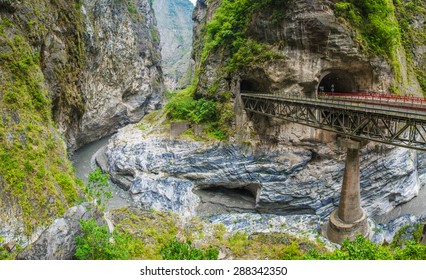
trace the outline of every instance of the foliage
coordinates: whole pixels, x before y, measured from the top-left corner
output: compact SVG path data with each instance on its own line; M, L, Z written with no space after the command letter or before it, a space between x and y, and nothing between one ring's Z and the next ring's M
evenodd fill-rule
M159 33L156 28L151 27L150 31L152 39L154 43L159 43L160 39L160 37Z
M116 226L113 233L109 233L105 226L98 226L94 220L81 221L83 233L78 239L78 252L75 256L81 259L131 259L204 260L217 259L219 250L234 259L298 260L303 259L318 260L426 260L426 246L419 243L419 225L412 230L402 229L396 236L395 242L388 244L376 244L361 236L356 237L354 241L345 240L340 248L330 251L321 243L283 233L259 233L250 235L241 232L229 233L222 224L212 225L195 219L184 222L175 214L162 212L126 208L114 210L112 217ZM196 246L192 244L203 244Z
M202 98L195 101L192 95L187 94L187 90L182 92L178 93L172 98L166 106L166 108L171 116L172 120L187 120L191 121L195 123L204 123L217 121L218 115L216 102Z
M202 249L194 248L190 241L185 242L181 242L174 238L160 250L161 255L164 260L217 260L219 253L217 249L210 247L206 249Z
M220 49L230 54L230 58L226 63L226 71L233 72L243 67L277 58L284 58L279 54L271 51L267 49L266 45L255 41L247 36L246 31L254 13L269 6L285 7L291 0L266 0L262 1L244 0L223 0L210 21L206 25L203 29L204 39L204 47L201 54L201 62L205 61L211 52Z
M0 260L8 260L12 259L12 257L11 253L8 252L3 246L3 238L4 237L0 236Z
M308 254L304 256L305 259L324 260L426 260L426 245L419 243L419 240L407 239L408 237L401 238L405 234L406 228L402 228L394 237L394 241L390 244L377 244L365 238L360 235L356 237L354 241L344 240L341 248L332 252L320 253L312 249Z
M221 140L225 140L227 138L228 134L223 124L228 121L229 123L229 118L225 120L224 116L230 116L226 112L224 105L220 104L215 100L208 100L205 98L194 99L195 86L190 86L185 89L178 92L173 95L165 107L166 112L169 114L172 120L183 120L198 124L207 124L207 134L214 138Z
M263 233L250 236L244 233L238 232L225 240L226 247L231 250L236 259L273 259L277 260L281 259L286 260L295 260L302 259L309 249L316 248L314 249L323 252L324 250L320 245L314 244L314 242L300 238L295 237L284 233Z
M96 204L101 210L105 209L106 204L108 199L112 198L112 192L108 190L109 184L108 177L109 179L109 174L103 173L100 168L96 168L95 170L90 173L88 177L88 183L85 190L86 195L90 199L95 200Z
M108 230L107 226L99 226L94 219L85 220L81 219L80 222L82 233L82 235L76 237L76 249L75 258L82 260L125 260L130 259L140 254L143 249L142 243L130 235L126 233L119 232L115 230L111 233Z
M32 47L39 44L40 40L47 32L45 26L47 19L44 15L50 11L52 5L29 0L24 0L21 4L26 7L19 18L3 14L0 23L0 110L2 114L0 125L0 167L2 194L2 207L9 207L18 213L24 221L25 233L30 235L34 229L43 224L50 222L52 218L62 214L64 210L75 202L78 196L79 189L74 177L70 162L66 159L66 152L61 139L52 124L52 107L50 96L46 90L40 65L40 52ZM74 3L60 2L60 6L70 5L66 14L67 20L72 19L73 28L78 25L78 20L74 20L74 16L78 17L78 12L74 12ZM68 64L78 67L74 59L79 59L79 54L77 50L69 57ZM65 13L59 12L57 24L63 23ZM67 82L74 79L71 71L67 71ZM78 44L78 39L72 38L67 46ZM58 92L68 92L58 88Z
M128 6L128 10L130 14L135 14L139 11L138 10L134 2L133 1L129 1L127 2Z
M381 55L388 57L391 61L395 60L395 53L396 49L400 44L401 38L401 34L398 22L395 16L395 9L391 0L349 0L336 3L335 8L336 14L345 17L361 33L363 42L360 44L366 46L367 50L374 54Z
M424 94L426 94L426 56L420 55L414 49L418 46L422 46L426 44L426 27L420 24L416 24L414 18L426 17L426 5L424 1L416 0L412 1L390 0L346 0L335 3L335 13L340 19L344 18L357 32L356 39L364 50L369 53L386 57L393 68L396 82L389 90L392 92L401 94L402 89L406 90L413 86L412 82L409 77L414 74ZM407 63L403 62L406 58Z
M424 95L426 95L426 54L420 54L415 50L416 46L422 46L426 45L426 25L417 24L415 18L426 18L426 3L421 0L405 1L393 0L396 10L396 15L403 35L402 38L402 43L406 52L408 61L413 65L413 69Z
M227 72L232 72L235 70L245 66L258 64L264 62L274 60L272 59L284 58L284 57L269 50L262 44L257 42L252 39L239 38L233 42L233 46L235 50L232 57L228 61L226 68Z
M77 200L79 193L79 187L75 179L71 165L66 156L66 152L62 140L52 124L52 103L48 92L45 87L43 76L40 65L40 53L32 47L32 33L21 32L16 21L20 19L4 15L0 20L0 123L0 186L2 190L1 207L8 207L17 213L23 220L26 234L30 235L38 226L49 223L53 218L64 213L64 209L69 207ZM28 26L36 26L33 31L42 32L42 24L37 20L28 21ZM32 12L36 13L39 3L24 1L32 7ZM35 13L33 18L37 19Z

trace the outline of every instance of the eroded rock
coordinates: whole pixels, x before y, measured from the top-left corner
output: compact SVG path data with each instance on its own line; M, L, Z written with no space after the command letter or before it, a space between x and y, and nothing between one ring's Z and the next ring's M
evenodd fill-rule
M70 260L74 258L76 248L75 237L81 234L80 219L88 219L93 217L93 212L87 209L88 204L84 205L80 205L70 208L63 217L56 219L40 236L35 242L28 246L18 254L17 259L22 260Z
M252 187L255 199L255 210L261 212L287 215L292 214L311 214L325 218L338 206L344 163L344 153L332 145L311 143L319 149L313 150L311 145L294 147L284 145L257 147L229 143L209 142L204 143L182 138L171 139L160 136L146 136L142 131L128 127L113 137L105 151L107 166L106 170L116 182L121 182L122 189L129 189L134 200L146 207L161 210L171 210L186 216L196 214L195 207L201 208L199 198L191 190L227 188L231 189ZM397 205L407 201L416 196L420 187L417 152L399 148L385 148L377 150L375 145L368 145L363 151L361 157L361 185L362 205L370 216L380 215L389 211ZM121 176L126 173L125 181Z
M111 134L127 124L137 122L147 113L160 108L163 103L163 90L164 90L159 42L153 35L157 32L155 17L149 1L145 0L126 1L127 3L111 0L104 0L98 1L90 0L85 2L82 8L84 27L84 39L86 51L86 66L83 72L82 91L86 101L84 114L80 123L77 139L77 147Z

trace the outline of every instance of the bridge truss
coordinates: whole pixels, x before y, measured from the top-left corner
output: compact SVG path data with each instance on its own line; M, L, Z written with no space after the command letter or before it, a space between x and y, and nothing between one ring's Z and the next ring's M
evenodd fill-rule
M363 139L397 146L426 151L426 104L408 104L390 101L383 102L374 100L364 101L329 97L309 98L296 95L278 95L242 92L241 96L246 111L267 116L273 117L323 130L331 131L346 137L359 140Z

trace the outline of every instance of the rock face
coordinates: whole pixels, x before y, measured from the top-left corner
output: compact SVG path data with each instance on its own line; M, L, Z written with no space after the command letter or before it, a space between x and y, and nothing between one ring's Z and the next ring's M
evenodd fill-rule
M139 121L146 113L163 106L163 83L159 43L156 39L155 17L149 0L134 0L130 1L102 0L98 1L34 0L10 1L0 1L0 220L0 234L6 242L14 240L24 245L35 240L50 222L71 207L82 194L69 161L67 153L86 143L112 133L124 125Z
M7 0L0 3L0 192L0 234L6 242L14 241L23 245L34 240L52 220L73 205L79 194L79 187L74 177L72 168L68 161L63 137L73 137L71 131L76 131L78 118L83 114L83 101L79 89L80 72L84 59L81 36L82 32L82 24L77 1L35 1L31 0L15 1Z
M74 258L76 247L75 239L81 232L79 220L82 219L89 219L93 217L93 213L87 210L86 205L79 205L71 208L66 212L64 216L55 220L40 236L35 242L28 246L18 254L17 259L22 260L70 260Z
M85 144L111 134L127 124L137 122L146 114L161 107L163 103L164 86L161 65L161 56L154 14L149 0L116 1L112 0L88 0L81 4L76 12L65 9L61 11L54 8L46 12L52 22L58 22L52 25L44 38L40 35L41 63L47 86L53 101L53 117L60 132L66 139L68 150L71 152ZM73 24L60 24L63 22L68 23L67 19L71 14Z
M192 33L193 23L191 18L194 7L192 3L188 0L153 0L153 6L157 21L158 30L160 35L160 43L161 47L162 61L165 83L169 91L179 88L183 88L191 82L193 67L190 57L192 46Z
M388 92L395 79L395 72L388 61L382 57L366 54L362 50L356 39L356 33L345 25L335 14L333 8L335 1L322 1L304 0L302 1L285 1L281 4L271 5L260 11L255 12L244 31L246 37L267 46L268 49L282 55L282 59L275 59L271 61L251 64L231 74L224 73L223 66L229 56L228 52L219 50L213 51L201 65L198 88L199 92L207 92L214 84L219 85L218 93L232 90L233 83L237 83L236 90L272 91L286 93L298 93L308 95L315 95L321 85L325 91L331 91L331 83L327 83L328 79L333 80L335 91L350 92ZM220 5L220 1L212 1L198 0L194 15L194 41L197 47L194 48L194 57L196 62L200 62L200 55L205 37L203 26L212 19L217 9ZM401 54L400 61L403 66L400 75L404 79L413 78L405 85L399 85L405 93L421 95L419 83L406 66L405 56Z
M169 210L188 216L201 213L208 215L200 209L200 200L193 190L207 189L211 192L225 188L239 190L246 196L248 191L256 202L252 211L287 215L294 214L312 214L325 218L338 206L344 163L344 155L336 146L306 142L304 147L295 147L280 145L276 147L262 146L254 148L248 145L197 142L186 139L170 139L159 136L147 136L144 132L129 127L123 130L111 140L105 153L104 168L121 187L130 191L133 199L148 209ZM361 158L361 185L362 205L370 216L380 215L389 211L398 204L407 201L416 195L420 187L416 152L404 149L387 149L377 152L374 146L367 146L363 151Z
M86 66L83 72L82 91L85 101L85 112L82 117L77 138L77 146L99 139L103 136L111 134L124 125L139 121L146 113L160 108L163 103L163 80L161 66L161 58L155 17L149 0L126 1L122 2L111 0L94 1L90 0L85 2L82 8L84 27L84 40L86 52Z

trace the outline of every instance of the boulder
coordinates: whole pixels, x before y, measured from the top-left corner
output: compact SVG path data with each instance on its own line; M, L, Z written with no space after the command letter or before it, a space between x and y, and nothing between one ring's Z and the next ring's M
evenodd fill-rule
M81 233L80 222L79 224L80 219L89 219L93 217L93 212L88 209L89 204L85 204L72 207L66 212L64 216L55 220L40 236L36 241L25 248L18 254L17 259L20 260L70 260L74 258L76 248L75 237Z

